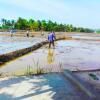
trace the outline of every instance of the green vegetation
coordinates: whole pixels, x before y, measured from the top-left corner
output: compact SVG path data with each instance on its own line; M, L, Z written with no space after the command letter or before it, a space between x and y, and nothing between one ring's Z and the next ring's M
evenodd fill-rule
M31 19L27 20L23 18L19 17L17 21L13 20L1 19L2 25L1 23L0 29L13 29L24 30L39 31L49 31L54 30L52 31L56 31L60 32L58 31L67 32L94 32L94 30L86 28L78 27L74 27L73 25L69 24L65 25L67 24L61 24L63 23L59 24L56 22L52 22L51 20L47 21L43 20L39 21L41 20L35 20Z
M96 30L96 33L99 34L100 34L100 29Z
M95 74L91 73L88 75L95 80L99 80L99 79Z

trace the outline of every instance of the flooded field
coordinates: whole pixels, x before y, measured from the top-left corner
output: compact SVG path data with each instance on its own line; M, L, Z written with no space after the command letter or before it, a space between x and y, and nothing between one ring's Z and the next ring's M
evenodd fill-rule
M39 42L43 41L43 37L41 40L41 38L31 37L27 38L29 37L16 37L4 36L0 36L0 54L4 54L14 51L25 48L29 47Z
M55 49L51 48L52 49L48 49L48 45L43 46L43 47L28 54L24 56L18 58L5 64L6 65L2 65L0 69L0 73L20 74L22 74L33 71L37 70L42 69L42 71L46 71L53 72L51 71L57 72L61 70L62 69L68 69L72 71L78 71L95 70L100 70L100 43L99 41L87 40L77 40L73 39L71 40L61 40L56 42L55 45L56 45ZM31 42L29 43L30 45L31 43ZM23 43L25 43L24 41ZM28 45L28 43L26 44ZM30 39L31 41L31 38Z
M77 33L79 34L68 34L68 36L70 36L75 39L80 39L91 40L95 40L100 41L100 35L95 33L90 34L92 33L84 33L86 34L82 33Z

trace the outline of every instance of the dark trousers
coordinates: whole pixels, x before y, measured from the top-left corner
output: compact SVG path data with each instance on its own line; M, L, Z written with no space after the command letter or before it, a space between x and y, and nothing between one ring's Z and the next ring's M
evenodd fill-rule
M55 44L54 46L54 41L50 42L49 43L49 48L51 48L51 44L54 48Z

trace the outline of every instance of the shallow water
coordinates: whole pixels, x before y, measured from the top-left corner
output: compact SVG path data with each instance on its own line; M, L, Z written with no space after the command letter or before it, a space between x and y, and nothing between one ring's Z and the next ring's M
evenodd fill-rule
M95 33L80 33L76 34L68 34L68 36L70 36L75 39L79 39L92 40L100 40L100 35Z
M93 40L94 39L96 40L100 39L100 35L99 37L87 36L72 36L72 38L81 39L89 39Z
M42 41L44 39L33 37L34 38L29 37L31 38L23 37L14 37L4 36L0 36L0 54L4 54L7 53L21 49L29 47L37 43Z
M17 73L22 73L20 74L27 72L27 71L30 67L31 70L43 69L42 68L46 70L47 71L60 71L61 67L63 69L68 69L72 71L83 70L91 70L100 69L100 42L96 41L77 40L76 40L60 40L62 41L57 41L55 45L56 45L55 49L51 48L52 49L48 49L48 45L44 46L41 48L26 55L16 59L16 60L11 61L2 66L1 65L0 72L2 73L6 73L8 72L16 74Z

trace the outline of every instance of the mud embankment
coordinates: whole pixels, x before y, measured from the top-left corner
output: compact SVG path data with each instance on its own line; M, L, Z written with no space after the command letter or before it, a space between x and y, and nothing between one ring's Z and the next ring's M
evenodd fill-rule
M44 45L48 44L48 41L46 40L39 43L36 43L36 44L30 47L26 48L25 48L18 50L8 53L0 55L0 65L4 64L4 63L14 59L16 58L24 55L37 49L43 46ZM63 36L61 37L57 37L56 41L65 39L65 37Z

